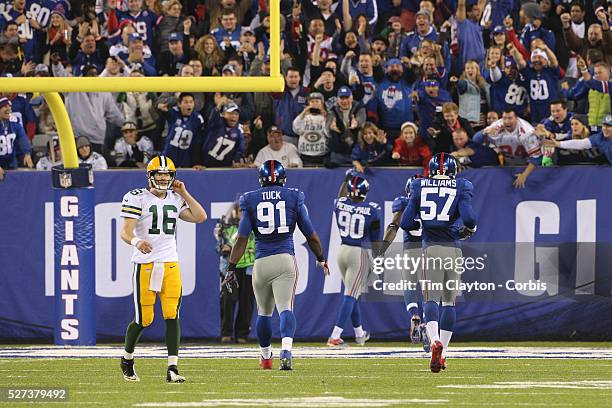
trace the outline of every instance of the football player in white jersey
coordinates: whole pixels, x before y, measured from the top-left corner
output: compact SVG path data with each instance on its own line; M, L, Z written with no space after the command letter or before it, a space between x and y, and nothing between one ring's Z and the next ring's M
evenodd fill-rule
M134 247L132 258L135 317L126 330L125 348L121 363L124 379L128 381L140 381L135 371L133 355L135 346L143 330L153 322L155 298L159 296L166 325L166 341L168 357L167 382L185 382L185 377L180 375L177 367L180 338L179 311L182 293L182 287L178 259L176 240L176 226L178 218L187 222L202 223L207 219L206 211L187 190L184 183L176 179L176 169L172 160L164 156L159 156L152 159L147 166L148 189L138 189L128 192L122 200L121 215L124 219L121 235L122 240Z

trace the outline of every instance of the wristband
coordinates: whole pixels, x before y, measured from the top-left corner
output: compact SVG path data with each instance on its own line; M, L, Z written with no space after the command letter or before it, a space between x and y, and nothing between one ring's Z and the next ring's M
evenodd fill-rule
M142 241L141 240L140 238L136 237L134 237L130 242L131 245L135 247L137 246L138 242Z
M388 226L388 228L397 229L399 229L399 225L394 223L390 223Z
M235 271L236 267L236 263L230 263L232 262L228 263L227 270L230 271Z

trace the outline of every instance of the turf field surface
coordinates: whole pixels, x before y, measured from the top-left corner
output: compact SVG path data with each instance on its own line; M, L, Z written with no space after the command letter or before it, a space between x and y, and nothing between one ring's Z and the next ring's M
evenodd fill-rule
M296 344L294 355L294 372L278 372L278 359L274 364L274 370L264 371L258 368L256 347L187 346L181 349L180 370L188 378L185 384L165 384L166 361L164 348L160 346L141 346L136 349L136 369L142 380L138 383L125 383L119 367L120 346L81 347L73 348L46 346L17 347L7 346L0 348L0 388L66 388L69 394L67 402L40 401L36 404L77 407L97 406L170 407L225 406L323 407L464 406L494 407L498 406L595 407L612 405L612 349L581 344L576 347L559 347L542 343L536 347L523 344L519 347L468 345L463 344L449 352L448 368L437 375L429 372L427 356L416 347L397 347L383 343L378 347L350 347L340 350ZM10 402L13 407L29 404Z

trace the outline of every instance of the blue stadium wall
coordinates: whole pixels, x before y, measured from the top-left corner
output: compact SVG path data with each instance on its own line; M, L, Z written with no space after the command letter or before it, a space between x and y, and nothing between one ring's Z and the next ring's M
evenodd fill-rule
M464 280L490 282L501 285L519 276L548 281L547 290L497 293L493 291L465 293L458 301L457 336L465 340L551 339L612 340L612 167L588 166L536 169L524 190L515 190L511 183L519 169L495 168L463 172L460 176L470 179L475 187L474 205L480 224L469 250L492 253L492 262L481 272L464 274ZM2 280L0 286L0 338L19 341L52 339L54 318L53 197L50 174L41 172L10 172L0 187L0 264ZM202 172L180 171L178 176L208 211L210 219L201 225L178 223L178 241L185 294L181 312L182 335L189 338L217 338L220 332L218 259L213 232L215 222L239 194L257 187L256 170L207 170ZM303 189L312 220L323 241L333 268L332 277L325 279L308 250L303 235L296 233L296 254L300 270L295 307L298 324L296 338L323 338L329 336L341 299L341 284L334 260L339 240L332 213L333 200L345 170L288 170L288 186ZM133 314L130 257L132 248L121 242L119 208L122 197L129 190L146 186L145 171L108 171L95 174L96 202L95 212L97 321L98 340L121 338ZM381 292L373 290L371 286L361 302L364 325L378 338L406 337L408 321L400 292ZM391 200L403 192L406 179L416 172L409 169L376 169L369 176L372 188L369 200L379 202L385 210L385 224L391 220ZM155 322L144 334L144 340L163 339L164 325L158 303Z

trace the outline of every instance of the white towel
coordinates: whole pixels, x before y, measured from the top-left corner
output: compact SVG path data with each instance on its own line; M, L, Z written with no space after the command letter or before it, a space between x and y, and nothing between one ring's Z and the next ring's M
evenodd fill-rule
M153 265L153 269L151 274L149 286L149 290L156 292L160 292L162 290L162 286L164 275L164 262L155 262Z

